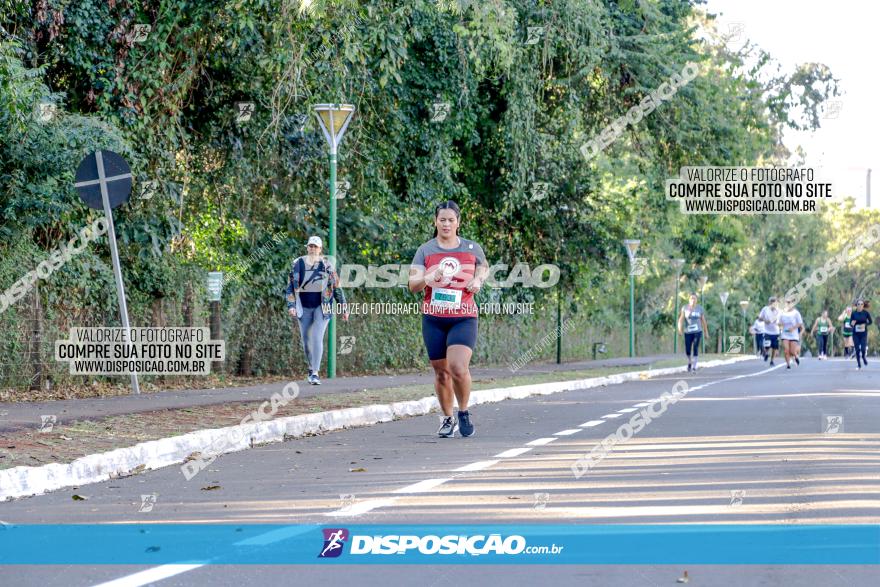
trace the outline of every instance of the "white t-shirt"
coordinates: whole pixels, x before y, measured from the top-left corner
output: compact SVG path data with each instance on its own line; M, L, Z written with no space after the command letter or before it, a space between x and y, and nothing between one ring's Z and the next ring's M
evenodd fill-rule
M782 327L781 339L799 341L799 332L798 327L803 325L803 321L801 315L797 309L793 309L791 310L781 312L779 321Z
M777 324L780 316L782 312L778 309L771 308L770 306L765 306L761 311L759 315L758 320L764 321L764 333L771 335L779 335L779 328Z
M764 334L765 332L765 326L763 322L759 319L758 320L757 318L752 327L754 331L755 334Z

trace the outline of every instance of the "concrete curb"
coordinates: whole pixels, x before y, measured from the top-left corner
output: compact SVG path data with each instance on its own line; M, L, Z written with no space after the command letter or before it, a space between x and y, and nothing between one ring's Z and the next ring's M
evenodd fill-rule
M20 466L0 471L0 502L14 498L37 495L63 488L94 483L185 462L190 455L199 452L205 457L239 451L258 445L347 428L367 426L406 417L425 415L440 408L435 397L426 397L422 399L293 416L223 428L201 430L178 436L140 443L134 446L82 457L68 464L50 464L37 467ZM586 389L684 372L685 366L623 373L602 377L473 391L471 395L471 405L499 402L508 399L521 399L534 395L546 395L565 391ZM703 362L702 368L726 365L755 358L749 355L728 359ZM218 445L223 448L213 451L207 450Z

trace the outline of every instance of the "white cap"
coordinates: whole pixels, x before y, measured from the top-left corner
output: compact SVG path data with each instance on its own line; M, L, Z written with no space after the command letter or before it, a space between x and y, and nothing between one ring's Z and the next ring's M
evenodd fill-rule
M307 246L312 245L317 245L317 246L322 248L322 240L320 237L316 236L312 236L308 239Z

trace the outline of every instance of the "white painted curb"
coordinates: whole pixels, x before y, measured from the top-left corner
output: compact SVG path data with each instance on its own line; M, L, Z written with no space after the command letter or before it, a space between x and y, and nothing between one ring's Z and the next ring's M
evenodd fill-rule
M0 501L41 494L62 488L99 482L137 472L183 463L191 453L201 452L204 457L244 450L252 446L347 428L367 426L405 417L425 415L440 407L434 396L415 400L293 416L217 429L201 430L178 436L140 443L134 446L82 457L68 464L50 464L37 467L20 466L0 471ZM623 373L602 377L473 391L470 400L471 405L498 402L507 399L520 399L535 395L546 395L564 391L585 389L683 372L685 366ZM701 368L721 366L755 358L749 355L701 363ZM207 450L218 445L223 449L212 453Z

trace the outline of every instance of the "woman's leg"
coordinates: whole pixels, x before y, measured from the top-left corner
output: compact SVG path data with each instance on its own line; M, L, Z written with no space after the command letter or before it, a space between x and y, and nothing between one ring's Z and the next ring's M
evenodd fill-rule
M313 315L310 310L304 308L302 316L298 319L300 330L302 347L306 361L309 367L310 375L313 372L311 354L312 352L309 337L309 332L312 325Z
M436 395L442 411L445 416L453 416L453 379L448 367L447 359L430 360L435 373L434 385Z
M452 385L456 399L458 403L459 411L467 412L471 387L471 376L469 370L469 364L473 351L468 346L456 344L452 345L447 348L447 362L450 375L451 373Z
M324 318L322 309L320 306L315 309L304 309L304 317L306 313L311 314L311 319L309 327L307 328L308 350L307 356L310 363L310 368L315 374L319 374L323 351L323 338L329 321Z

